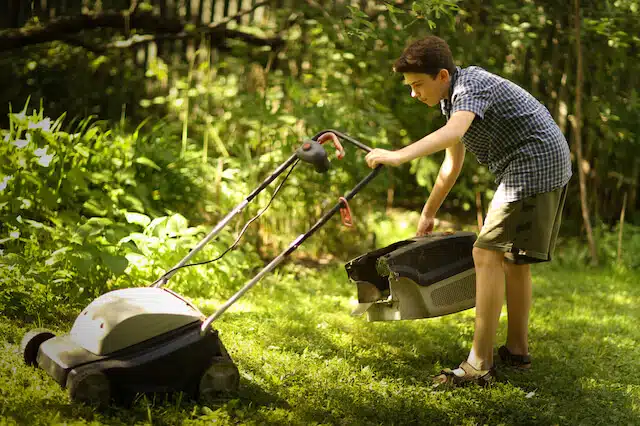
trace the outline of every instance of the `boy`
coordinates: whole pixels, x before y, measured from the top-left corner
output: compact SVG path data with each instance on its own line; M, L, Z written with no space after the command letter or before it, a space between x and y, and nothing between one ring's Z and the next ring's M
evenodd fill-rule
M521 368L529 368L531 364L528 346L528 324L531 301L531 263L550 261L559 227L568 182L572 174L569 148L566 140L547 109L527 92L513 83L478 67L459 68L455 65L448 44L438 37L430 36L412 43L394 64L394 72L403 73L405 81L411 88L411 96L430 106L440 105L448 123L442 128L397 151L374 149L365 158L369 167L373 168L380 164L395 166L444 149L446 154L432 191L422 211L417 230L418 237L432 232L436 213L461 172L466 149L470 151L495 175L498 186L473 250L473 257L476 270L476 313L473 343L467 359L456 370L446 369L434 379L435 384L463 385L468 383L487 384L495 379L493 348L506 287L508 326L506 343L497 352L504 363Z

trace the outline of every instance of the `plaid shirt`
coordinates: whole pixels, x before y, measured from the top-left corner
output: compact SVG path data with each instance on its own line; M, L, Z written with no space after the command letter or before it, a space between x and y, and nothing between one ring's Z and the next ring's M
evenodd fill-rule
M450 101L446 99L441 101L442 112L448 120L453 113L463 110L474 112L477 116L461 140L466 148L473 153L481 164L486 164L491 172L495 175L498 188L494 196L495 201L510 202L539 193L551 191L566 184L572 175L569 146L561 131L545 106L518 85L478 67L473 66L463 69L457 66L457 71L453 74L449 94Z

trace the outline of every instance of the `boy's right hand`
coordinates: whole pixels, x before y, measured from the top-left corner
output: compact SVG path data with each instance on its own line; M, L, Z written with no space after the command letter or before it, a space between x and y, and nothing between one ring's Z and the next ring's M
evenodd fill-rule
M435 218L431 216L426 216L422 214L419 220L416 236L420 237L430 234L433 230L435 222Z

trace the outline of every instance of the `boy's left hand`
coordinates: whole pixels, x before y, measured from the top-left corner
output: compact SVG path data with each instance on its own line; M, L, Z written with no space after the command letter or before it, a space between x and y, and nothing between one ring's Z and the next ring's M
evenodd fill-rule
M365 156L365 160L370 168L374 168L378 165L383 164L381 165L398 166L404 162L400 154L396 151L391 151L383 149L376 148L371 151Z

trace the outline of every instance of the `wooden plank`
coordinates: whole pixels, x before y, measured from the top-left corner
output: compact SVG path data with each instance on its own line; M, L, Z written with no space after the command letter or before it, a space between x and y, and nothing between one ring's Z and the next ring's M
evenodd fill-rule
M19 3L15 0L9 0L5 3L6 9L6 14L3 14L2 19L3 17L5 23L2 27L11 28L15 27L16 17L16 9Z
M192 12L192 0L184 0L185 4L184 8L185 10L185 18L187 21L191 21L193 19Z
M9 13L9 6L8 2L0 2L0 28L5 28L9 27L8 21Z
M17 27L19 27L23 26L27 22L31 15L31 6L30 2L25 1L21 1L19 7L19 12L18 23Z
M41 13L41 4L40 0L32 0L32 2L30 6L30 16L33 17L40 17Z
M222 20L224 18L225 14L225 6L228 1L229 0L215 0L215 14L213 22L218 22Z
M82 12L82 0L68 0L69 3L68 8L68 14L71 15L80 15Z
M230 6L231 0L223 0L224 2L224 6L223 17L225 17L229 16Z
M216 5L218 3L217 0L209 0L210 14L210 16L209 23L214 22L215 17Z
M203 16L205 4L205 0L199 0L198 4L197 19L196 21L198 25L203 23Z

